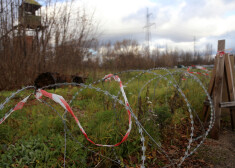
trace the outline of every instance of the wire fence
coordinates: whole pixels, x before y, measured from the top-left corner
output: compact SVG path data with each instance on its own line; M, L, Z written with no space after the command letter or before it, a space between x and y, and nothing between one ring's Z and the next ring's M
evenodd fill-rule
M4 124L4 122L14 111L22 109L28 98L34 95L43 104L47 106L59 116L63 124L64 130L64 158L63 166L66 167L67 147L68 138L78 144L82 149L102 158L95 166L96 167L102 166L102 162L106 159L119 166L117 167L124 167L129 166L124 163L119 151L117 152L118 148L126 148L121 144L129 141L128 136L136 129L138 129L141 151L141 155L138 162L141 168L148 167L146 152L148 148L152 148L156 149L158 153L166 158L165 164L160 167L181 167L186 158L190 157L202 145L213 126L215 119L213 103L208 93L205 85L199 78L200 73L192 73L192 71L187 71L179 69L175 70L163 68L154 68L147 70L131 70L119 72L114 74L110 74L90 84L66 83L58 83L51 85L49 85L37 90L34 86L28 86L14 92L10 97L6 98L4 102L0 104L0 110L3 110L10 101L18 94L26 90L33 89L32 93L29 95L8 112L0 120L0 124ZM183 100L182 104L186 104L186 110L188 114L187 122L190 129L188 131L187 142L181 155L176 155L177 158L174 157L166 146L158 139L152 135L146 128L141 115L136 112L138 108L142 108L141 99L143 96L146 89L148 93L150 86L152 91L151 98L146 95L145 99L148 100L149 104L156 102L157 90L161 88L163 84L167 89L165 94L165 104L169 103L169 96L166 95L173 93L168 90L172 90ZM107 98L112 101L112 109L115 115L112 119L120 121L119 114L120 107L125 108L129 116L128 129L120 142L113 145L105 145L97 144L90 139L89 138L75 114L72 109L74 108L73 102L77 100L82 95L82 91L91 90L102 95L103 101L104 103ZM204 94L208 98L210 105L210 116L209 125L205 126L201 120L198 114L194 109L186 95L184 89L190 89L186 83L188 82L194 83ZM50 93L51 91L46 92L45 89L56 87L63 87L66 86L72 86L80 88L73 95L68 104L63 97L59 95ZM93 144L87 145L81 142L74 134L68 125L71 122L68 118L68 112L72 115L84 137ZM137 91L139 92L133 95L137 97L137 105L133 108L131 103L126 95L130 85L135 82L137 82ZM110 83L105 81L113 79L119 83L120 89L116 95L112 93L112 91L109 87ZM46 96L63 107L65 111L63 115L46 99L42 99L42 96ZM111 148L110 152L104 155L102 152L98 152L91 147L89 147L95 145L100 146L100 148ZM152 118L155 114L150 109L144 114L153 113ZM200 134L195 133L195 129L200 129ZM135 126L132 126L132 119L135 123ZM134 93L128 92L129 96ZM124 77L126 82L120 81L123 80ZM203 79L208 78L205 75Z

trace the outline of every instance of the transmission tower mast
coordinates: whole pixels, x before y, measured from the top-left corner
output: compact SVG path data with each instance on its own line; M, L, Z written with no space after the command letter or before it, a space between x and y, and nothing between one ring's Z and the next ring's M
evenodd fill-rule
M194 35L193 42L194 40L193 47L194 47L193 50L194 48L193 55L193 59L196 60L196 37Z
M147 44L146 45L147 56L150 56L150 46L151 32L150 30L153 25L155 25L155 23L150 23L150 17L152 14L151 12L150 14L147 7L146 20L146 26L145 24L144 29L146 29L146 33L145 38Z

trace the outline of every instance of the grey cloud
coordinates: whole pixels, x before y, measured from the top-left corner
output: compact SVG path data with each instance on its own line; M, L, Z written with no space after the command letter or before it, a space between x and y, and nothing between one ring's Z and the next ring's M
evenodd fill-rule
M169 21L170 17L171 17L170 13L164 13L164 17L159 16L160 6L156 6L158 7L153 7L148 9L150 14L151 14L150 18L150 22L154 22L155 24L156 20L158 24L162 24L168 21ZM137 11L137 12L130 15L124 18L123 17L123 22L127 22L126 23L130 21L137 21L143 24L144 26L146 23L146 18L147 8L143 8Z
M155 35L153 34L152 38L156 39L157 38L165 38L170 40L174 42L189 42L193 40L193 33L192 35L188 35L182 34L172 32L168 31L170 32L167 32L163 34L157 34Z
M172 41L177 43L178 42L189 42L193 40L193 35L187 35L171 32L172 31L161 33L161 34L152 31L151 36L151 40L162 39L168 39ZM145 40L145 33L143 30L143 33L133 33L127 34L129 33L124 34L108 35L104 35L102 38L102 40L107 42L109 41L113 43L115 43L115 41L120 41L124 39L128 39L137 40L140 44L144 42Z
M234 0L223 0L224 2L228 4L233 2L234 4Z
M184 19L189 19L193 17L197 17L198 15L198 17L202 16L205 17L204 12L201 12L204 10L206 3L206 1L204 0L193 0L189 1L186 1L186 3L185 7L183 7L181 14L180 18L181 16Z
M186 1L186 5L182 10L181 16L183 20L188 20L194 17L207 18L212 18L218 16L224 15L227 12L235 10L233 9L225 9L223 5L221 6L215 6L216 4L216 2L210 6L206 3L209 1L203 0L192 0L190 1ZM224 0L221 2L225 5L229 5L227 4L234 3L235 1L233 0Z
M174 25L175 27L170 28L167 30L159 32L157 28L163 25L163 24L168 23L172 16L171 15L170 11L165 11L165 13L160 13L161 6L156 6L148 9L153 14L150 21L156 23L156 30L152 29L151 34L152 32L152 40L161 39L168 39L176 43L181 42L192 42L195 32L188 30L190 29L184 30L184 23L195 17L206 19L212 17L220 15L227 10L221 9L215 9L206 5L206 0L189 0L191 1L186 1L186 5L183 7L179 16L179 22ZM204 44L198 47L203 48L206 43L212 43L214 48L216 48L217 40L225 38L227 41L227 48L235 48L235 40L231 37L235 37L235 31L229 32L219 36L209 37L195 34L198 41L202 38L205 37L209 40ZM145 35L144 31L141 33L134 33L132 32L124 34L107 35L103 37L103 41L109 41L114 42L118 40L129 39L137 40L140 44L145 41ZM144 7L136 12L126 17L122 20L125 25L133 21L139 22L144 27L146 23L146 8ZM223 3L234 3L234 0L224 0ZM183 1L174 1L175 8ZM204 31L200 30L202 32ZM167 4L170 5L172 4Z
M122 19L122 21L127 23L127 22L135 20L134 21L144 22L143 23L145 22L146 8L143 8L137 11L137 12L130 15Z
M231 38L234 37L235 33L235 31L231 31L231 32L223 34L224 35L217 36L213 36L207 37L207 40L203 43L198 44L198 48L203 50L203 48L204 50L207 43L212 44L213 48L213 54L216 54L217 50L217 46L218 40L222 40L225 39L226 41L226 43L225 48L228 49L232 48L232 51L227 51L234 54L235 54L235 39ZM199 38L198 40L200 40Z
M143 41L144 43L145 38L144 40L144 32L143 34L141 33L124 33L126 34L120 33L120 34L110 35L105 35L101 38L101 42L102 41L106 43L107 42L111 42L113 44L117 41L123 41L121 40L126 39L137 40L140 45Z
M235 31L232 31L219 36L213 36L207 37L207 41L204 43L199 43L199 42L202 37L196 37L197 44L197 48L201 50L203 50L205 47L207 43L209 43L213 45L213 49L215 53L217 46L217 41L223 39L227 40L226 41L226 48L233 48L232 54L233 53L235 52L235 39L231 38L235 36ZM163 34L153 33L152 32L151 38L152 40L161 39L168 39L176 43L181 42L193 42L193 35L185 35L177 33L169 33L171 32ZM109 42L109 41L113 44L117 41L121 41L124 39L128 39L137 40L141 45L145 40L145 34L143 33L130 34L126 33L127 34L116 34L115 36L113 35L107 35L102 38L102 41L105 42ZM167 46L163 45L158 45L159 48L164 48Z

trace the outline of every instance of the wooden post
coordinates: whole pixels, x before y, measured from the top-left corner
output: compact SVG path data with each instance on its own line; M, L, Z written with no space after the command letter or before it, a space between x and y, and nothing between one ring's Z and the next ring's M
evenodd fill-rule
M216 78L217 72L216 72L218 68L217 69L219 60L220 57L217 55L215 58L214 68L213 69L209 85L208 92L210 96L214 97L213 92L214 92L214 88L216 84L215 82ZM204 120L206 123L209 115L208 111L209 105L210 104L205 104L207 105L204 105L203 112ZM218 43L218 49L216 50L220 51L224 51L225 49L225 40L219 40ZM224 69L220 69L223 71L224 73ZM205 100L208 101L208 99Z
M222 100L223 81L224 69L224 57L219 57L221 56L217 55L217 64L216 73L215 82L214 86L213 99L215 114L215 123L213 129L211 130L211 134L212 138L217 139L219 139L220 124L221 112L220 103Z
M235 128L235 97L234 74L234 58L228 54L220 54L220 52L224 52L225 48L225 40L219 40L218 43L218 53L215 59L215 65L212 73L211 80L210 82L208 91L210 95L213 99L215 114L215 121L214 126L211 131L211 137L215 139L219 139L220 125L221 116L221 112L223 113L229 110L231 118L231 123L233 131ZM209 107L208 108L208 104L205 104L203 109L205 122L207 122L208 117L209 113L207 112ZM228 108L228 110L225 110L221 111L221 108Z
M208 92L211 97L212 95L215 83L215 77L217 64L218 60L216 56L215 59L214 67L212 72L211 79L209 85ZM206 122L208 118L209 114L208 112L209 104L205 104L207 105L204 105L203 110L204 121ZM208 99L205 100L208 101Z
M233 101L235 101L235 92L234 87L233 70L234 66L233 59L233 55L232 58L227 54L225 56L225 67L227 82L227 86L228 98L230 102ZM235 110L230 108L231 124L233 131L235 128Z

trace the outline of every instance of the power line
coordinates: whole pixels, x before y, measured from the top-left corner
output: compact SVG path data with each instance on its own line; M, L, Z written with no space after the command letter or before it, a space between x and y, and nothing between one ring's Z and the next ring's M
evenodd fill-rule
M146 26L144 26L144 29L146 29L146 33L145 37L147 44L146 51L147 49L147 55L150 56L150 41L151 35L150 28L154 25L156 24L154 23L150 23L150 17L152 14L151 12L150 14L147 7L146 18Z

